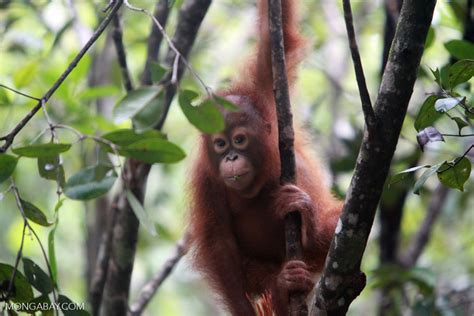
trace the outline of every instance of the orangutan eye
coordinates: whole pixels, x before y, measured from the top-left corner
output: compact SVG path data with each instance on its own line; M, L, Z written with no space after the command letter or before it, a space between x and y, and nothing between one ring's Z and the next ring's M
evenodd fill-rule
M226 144L225 140L221 139L216 139L214 142L215 146L222 148L226 146Z
M244 149L247 147L248 143L248 138L243 134L237 134L233 139L234 146L238 149Z
M214 149L216 153L220 154L225 153L228 147L228 144L225 138L215 138L213 142Z
M234 143L238 145L241 144L242 144L246 141L246 137L243 135L239 135L234 138Z

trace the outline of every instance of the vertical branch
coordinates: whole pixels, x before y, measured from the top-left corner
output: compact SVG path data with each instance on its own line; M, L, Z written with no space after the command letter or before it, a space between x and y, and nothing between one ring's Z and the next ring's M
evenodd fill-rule
M413 89L426 38L431 22L436 0L405 0L401 11L400 18L385 70L375 106L374 114L377 128L370 134L366 132L360 149L354 173L346 197L341 217L338 223L330 248L321 279L318 283L317 296L317 307L328 315L344 315L352 302L359 294L365 286L365 276L360 270L361 261L374 220L376 208L380 198L394 152L396 147L407 108Z
M152 62L157 62L160 48L163 37L163 35L153 20L151 23L151 32L148 38L147 47L147 58L141 81L142 85L148 85L152 84L150 67ZM155 9L153 15L164 28L167 22L170 9L169 0L159 0L156 4Z
M282 24L281 0L269 0L268 8L271 55L272 62L273 88L277 112L278 124L279 147L281 166L281 170L280 183L290 183L295 182L296 174L296 169L294 149L294 133L292 125L292 117L286 68ZM302 259L301 234L301 220L298 212L291 212L285 219L285 231L287 259ZM305 304L305 297L297 292L290 295L290 305L289 307L290 315L307 315L307 307Z
M111 252L107 270L107 275L102 302L101 314L122 316L127 314L130 285L138 237L139 223L125 197L125 191L130 190L137 199L142 203L144 199L147 179L151 166L128 158L125 164L123 175L126 182L117 193L118 200L117 205L116 224L114 228L111 246ZM195 40L197 33L210 5L211 0L187 0L183 4L179 12L176 32L173 38L173 42L183 58L188 56ZM176 92L177 82L173 84L168 82L165 86L165 112L156 128L161 129L166 118L170 104ZM178 75L178 81L184 72L183 60L181 59ZM173 54L171 47L167 54Z

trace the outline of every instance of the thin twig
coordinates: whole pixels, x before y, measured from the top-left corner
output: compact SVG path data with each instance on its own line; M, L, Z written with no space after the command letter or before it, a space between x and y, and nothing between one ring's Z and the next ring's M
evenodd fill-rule
M129 92L129 91L133 90L133 86L129 70L128 69L125 49L123 43L123 34L119 16L119 14L116 14L113 19L113 31L112 36L115 46L117 54L118 63L120 67L123 81L125 89Z
M375 129L377 121L375 116L367 86L360 56L354 30L352 12L350 2L350 0L343 0L344 16L348 37L351 54L353 60L356 78L359 89L362 108L364 115L365 122L367 126L369 133Z
M0 146L0 153L5 152L11 145L15 137L26 125L35 114L41 109L43 102L47 103L50 98L76 66L89 49L98 39L122 4L122 0L116 0L110 12L102 21L92 36L86 44L75 57L68 66L67 68L56 81L53 85L43 96L38 103L8 134L0 138L0 140L4 140L5 142L1 148Z
M24 219L24 223L22 232L22 236L20 245L15 262L14 267L14 269L11 277L6 295L6 298L10 297L9 296L12 292L16 275L18 270L19 262L21 259L23 255L22 251L23 251L24 242L26 230L28 223L26 219Z
M28 229L35 237L39 245L42 252L43 258L45 261L50 279L52 281L53 285L52 291L54 300L57 304L58 300L58 296L56 290L56 284L54 281L53 275L50 263L47 255L43 245L39 237L36 232L31 226L28 221L22 202L18 189L13 179L11 179L12 186L12 190L14 194L17 206L23 218L25 224ZM58 315L58 311L56 309L56 315Z
M125 6L131 10L143 13L149 16L152 20L163 36L163 37L167 42L170 48L179 58L188 69L190 72L201 85L210 98L212 98L212 89L208 86L207 86L203 80L197 73L191 65L178 50L171 39L166 32L160 23L152 13L145 9L136 7L130 4L128 0L124 0Z
M180 260L187 252L189 248L189 235L185 234L182 239L178 241L175 247L173 255L168 259L162 267L153 277L141 290L135 303L130 308L129 316L136 316L141 315L148 304L166 278L170 275L174 268Z
M2 87L8 90L15 92L15 93L31 99L38 101L42 100L40 99L24 93L20 91L7 86L2 84L0 84L0 87Z

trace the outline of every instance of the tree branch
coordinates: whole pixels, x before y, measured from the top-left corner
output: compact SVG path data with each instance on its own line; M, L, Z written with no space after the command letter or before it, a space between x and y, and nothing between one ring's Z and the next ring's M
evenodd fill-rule
M355 73L360 95L361 102L364 115L365 122L369 133L373 132L376 128L377 121L372 106L363 70L360 54L359 52L354 30L352 12L351 7L350 0L343 0L344 16L349 43L352 59L353 60Z
M279 147L281 167L280 183L294 183L296 176L296 167L294 149L294 133L292 125L292 116L286 70L285 54L282 23L282 15L281 0L269 0L268 10L270 39L272 65L273 83L273 90L277 112L278 124ZM298 212L292 212L286 216L285 222L286 255L288 259L302 259L301 234L301 220ZM289 315L307 315L308 311L305 302L305 296L300 293L291 293L290 298Z
M16 136L26 125L29 121L41 108L43 103L45 104L73 70L88 50L97 40L115 15L122 4L123 0L114 0L110 11L106 17L102 21L92 36L71 62L66 69L56 81L50 89L45 93L41 99L21 121L6 135L0 138L6 142L0 148L0 153L5 152L11 145Z
M330 315L342 315L346 313L351 303L359 294L365 286L365 276L360 270L360 265L370 231L373 224L376 208L379 201L398 139L416 78L416 74L421 58L425 41L431 21L436 0L405 0L401 12L400 18L388 61L384 73L374 112L378 128L371 134L366 132L359 153L354 174L346 196L342 214L337 226L322 276L318 284L317 299L317 307Z
M150 281L143 286L141 290L135 303L131 307L128 316L137 316L142 314L145 308L151 300L156 293L158 289L164 281L171 273L180 260L187 252L189 248L189 236L187 233L184 237L177 242L173 255L167 260L163 266L153 277Z
M125 49L123 43L123 35L121 23L120 18L118 14L116 14L113 19L113 29L112 36L116 49L118 62L120 67L124 86L127 92L133 90L133 86L129 70L128 69Z
M139 225L138 221L125 197L125 191L130 190L139 201L143 204L147 178L151 165L128 159L125 164L123 174L126 181L117 194L119 199L117 214L117 223L114 228L111 253L102 303L102 313L106 315L115 315L119 316L127 314L131 275L135 256ZM177 28L173 40L174 46L168 50L168 55L173 55L177 49L181 56L188 56L196 37L197 33L210 5L211 0L187 0L182 6L179 13ZM167 116L168 110L177 88L177 83L172 84L168 81L165 85L165 112L155 128L161 129ZM184 72L184 66L178 75L178 81ZM181 66L185 58L181 58L179 65Z
M158 62L158 56L163 36L162 32L152 20L151 27L151 32L148 38L147 47L147 58L141 81L143 85L148 85L152 84L150 68L152 62ZM155 9L153 15L155 18L163 28L165 27L168 19L169 11L169 0L159 0L156 4Z

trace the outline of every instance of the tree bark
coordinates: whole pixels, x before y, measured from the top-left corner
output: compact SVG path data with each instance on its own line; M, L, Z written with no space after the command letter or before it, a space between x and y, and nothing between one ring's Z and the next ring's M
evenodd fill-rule
M346 196L342 214L337 226L322 276L318 284L317 297L317 307L329 315L345 315L351 303L360 293L365 286L365 276L360 270L360 265L374 218L377 205L379 201L397 143L403 122L416 78L417 71L436 2L435 0L405 0L402 8L396 33L382 79L380 90L375 105L376 128L369 132L365 131L354 174Z
M129 189L142 204L144 199L148 174L151 166L134 160L127 160L124 169L124 178L127 182L118 193L119 198L116 223L113 233L111 255L109 260L107 277L104 290L101 314L118 316L127 315L130 284L137 243L139 223L125 197L125 190ZM199 28L211 3L211 0L188 0L182 6L179 12L177 29L173 38L173 42L184 58L188 56L194 43ZM170 84L166 88L165 112L156 129L161 129L165 121L169 107L176 91L176 85ZM183 76L184 68L181 61L178 73L178 80ZM172 69L172 62L175 58L167 58L166 62ZM175 54L169 51L168 56Z

